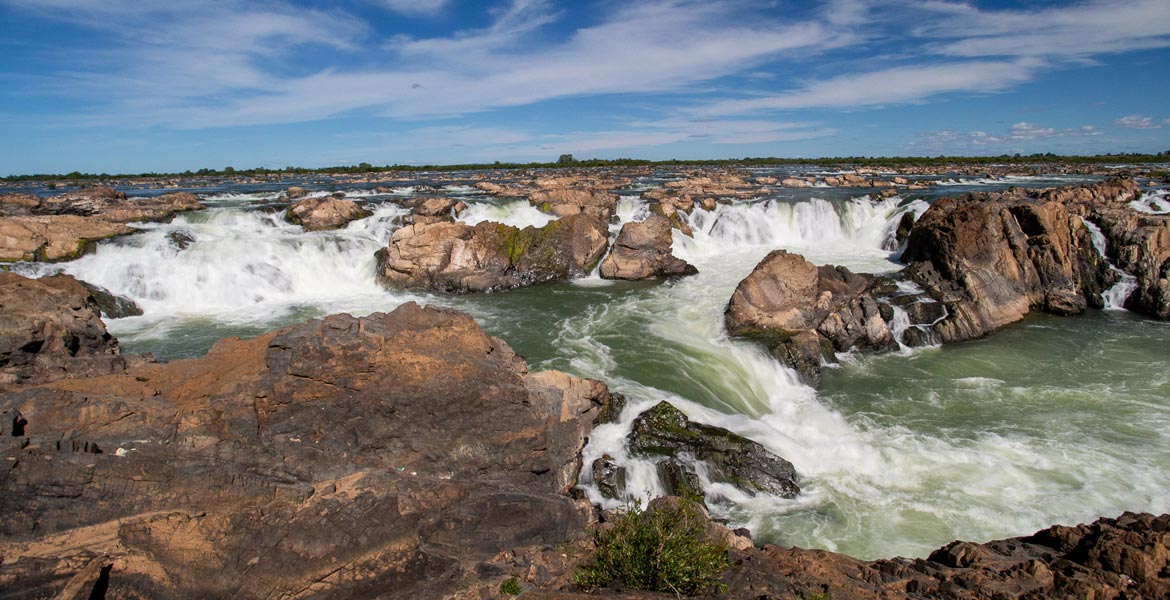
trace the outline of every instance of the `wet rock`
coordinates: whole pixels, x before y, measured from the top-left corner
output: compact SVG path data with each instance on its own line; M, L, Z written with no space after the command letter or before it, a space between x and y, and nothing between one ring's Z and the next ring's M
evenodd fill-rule
M604 401L594 424L598 425L618 422L627 403L626 399L623 395L616 393L611 393Z
M610 279L640 280L655 277L683 276L697 274L697 269L672 254L671 223L665 218L655 214L643 221L626 223L619 233L609 255L601 262L600 273L603 278Z
M405 200L402 204L413 211L410 221L415 223L426 222L436 222L440 220L450 221L459 216L468 207L464 202L450 198L442 197L422 197Z
M691 499L704 504L704 492L700 479L693 469L672 458L657 463L655 467L658 478L667 496L672 496Z
M179 250L185 250L196 241L194 233L188 230L178 230L168 233L167 236L168 240Z
M306 198L295 203L288 208L284 218L288 222L296 225L300 225L307 231L318 231L338 229L344 227L352 221L367 217L371 214L352 200L331 197L320 197Z
M58 275L37 279L29 279L14 273L0 272L0 323L0 393L9 385L50 381L68 377L122 372L128 364L119 354L118 342L106 329L100 318L100 307L90 291L70 275Z
M298 186L290 186L285 190L284 195L289 199L296 199L301 198L306 196L308 192L305 188Z
M671 227L678 230L685 235L689 237L693 237L693 231L690 227L685 213L681 213L676 205L672 202L668 201L653 203L650 207L651 215L665 217L669 222Z
M113 319L143 315L143 310L134 301L128 298L114 294L105 288L81 280L77 281L88 290L96 305L100 310L102 316Z
M405 226L394 233L387 248L378 252L378 278L384 286L402 289L422 289L451 292L481 291L520 287L544 282L564 280L585 275L598 264L608 245L608 232L604 223L586 214L576 214L549 223L542 228L528 227L521 229L493 222L484 222L473 226L458 222L440 222Z
M310 595L362 598L451 597L480 577L474 567L508 553L532 557L532 549L584 540L593 509L563 494L576 480L575 464L606 391L603 384L554 372L531 373L505 343L485 335L468 315L409 303L390 313L358 318L338 314L246 340L222 340L204 358L138 366L126 373L66 381L0 394L0 455L8 457L0 484L0 589L19 589L30 597L53 597L97 555L112 563L109 597L264 597Z
M661 402L635 419L632 430L627 439L631 452L645 456L676 457L684 453L708 464L710 478L714 480L730 483L748 492L763 492L790 498L799 493L795 471L791 463L773 454L755 442L721 428L692 422L678 409L666 402Z
M613 499L621 499L625 489L627 473L625 468L618 465L610 455L603 455L602 457L595 459L591 465L591 475L602 496Z

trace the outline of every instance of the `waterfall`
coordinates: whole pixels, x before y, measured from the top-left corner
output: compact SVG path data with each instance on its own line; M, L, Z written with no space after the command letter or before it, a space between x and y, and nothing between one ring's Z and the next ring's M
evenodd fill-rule
M1083 223L1089 231L1092 243L1098 253L1109 265L1110 269L1119 275L1120 280L1101 294L1104 310L1125 310L1124 305L1132 293L1138 289L1138 283L1136 277L1118 268L1108 259L1107 250L1107 240L1103 232L1097 225L1082 217Z

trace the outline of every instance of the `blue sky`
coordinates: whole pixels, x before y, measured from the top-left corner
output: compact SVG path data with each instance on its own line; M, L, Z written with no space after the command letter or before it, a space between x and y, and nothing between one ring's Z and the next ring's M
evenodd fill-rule
M819 3L752 0L614 0L563 2L548 0L369 0L308 2L253 0L0 0L0 174L67 171L116 172L262 166L267 167L551 160L564 153L584 157L665 159L795 156L1144 152L1170 149L1170 0L976 2L881 0L833 0Z

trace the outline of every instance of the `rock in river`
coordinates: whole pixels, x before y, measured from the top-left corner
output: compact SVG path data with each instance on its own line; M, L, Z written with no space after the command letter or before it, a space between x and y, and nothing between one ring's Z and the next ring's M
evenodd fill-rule
M670 220L658 215L653 215L643 221L626 223L622 227L610 253L601 263L600 273L603 278L610 279L640 280L654 277L691 275L697 273L697 269L685 261L674 256L671 249L672 239Z

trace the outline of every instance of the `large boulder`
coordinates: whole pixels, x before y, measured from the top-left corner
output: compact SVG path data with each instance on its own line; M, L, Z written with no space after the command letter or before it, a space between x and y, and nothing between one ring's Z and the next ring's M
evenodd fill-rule
M947 305L950 315L933 328L944 341L959 341L979 337L1021 319L1033 309L1063 315L1082 313L1088 306L1086 287L1101 287L1094 283L1110 276L1108 264L1101 259L1081 218L1056 201L999 195L971 195L937 200L913 226L903 256L909 276Z
M608 192L588 187L550 187L537 190L529 195L529 202L544 212L559 217L569 216L584 213L603 222L609 222L613 215L617 202L617 196Z
M506 344L483 333L467 314L407 304L390 313L357 318L338 314L246 340L222 340L203 358L140 366L124 374L69 380L0 395L0 454L5 460L0 485L0 589L20 590L24 597L52 597L79 580L88 594L95 571L105 570L109 597L272 597L421 598L451 597L470 586L496 590L502 577L491 561L502 555L522 557L551 545L581 539L593 518L591 507L564 494L575 482L581 446L608 394L603 384L554 372L528 373L524 362Z
M301 225L306 231L318 231L340 229L352 221L367 217L370 213L353 201L345 198L337 198L330 196L307 198L297 201L288 208L284 217L287 222L297 225Z
M716 481L730 483L750 493L768 493L787 498L795 497L800 491L795 470L790 462L773 454L757 443L722 428L693 422L671 404L663 401L638 416L627 439L631 451L636 455L673 458L688 455L707 464L710 477ZM681 487L677 481L670 481L671 486Z
M25 261L59 261L75 259L92 249L96 241L120 235L132 233L137 230L123 224L73 215L39 215L35 216L22 216L0 217L0 262Z
M598 263L606 250L608 232L604 223L586 214L575 214L551 222L540 228L530 226L522 229L494 222L483 222L473 226L459 222L438 222L407 225L392 234L388 247L378 252L378 279L382 284L393 288L461 292L512 288L582 276L590 272Z
M852 349L879 351L896 349L898 345L890 325L895 312L884 296L896 289L889 281L866 274L856 274L843 267L825 266L817 267L799 255L778 249L767 255L735 289L725 312L725 325L730 335L757 339L767 346L773 355L795 369L807 383L818 383L822 364L835 361L835 353Z
M600 273L603 278L610 279L640 280L654 277L691 275L697 273L697 269L685 261L674 256L671 249L672 241L671 222L663 216L653 215L641 222L630 222L623 225L608 256L601 262Z
M11 272L0 272L0 368L0 391L19 383L43 382L73 376L122 372L128 365L120 355L118 341L107 330L100 318L100 305L86 286L69 275L57 275L33 280Z

